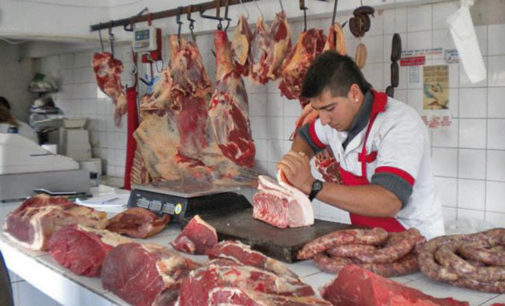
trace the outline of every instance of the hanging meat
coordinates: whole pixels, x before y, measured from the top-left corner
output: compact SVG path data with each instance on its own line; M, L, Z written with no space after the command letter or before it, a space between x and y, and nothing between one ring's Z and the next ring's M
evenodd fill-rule
M250 67L249 78L254 82L260 84L265 84L268 80L268 76L269 66L273 58L270 53L274 44L274 40L271 34L270 27L264 22L262 17L259 17L257 21L256 28L251 46L250 57Z
M314 58L321 53L325 44L326 38L322 30L310 29L303 32L299 35L298 41L295 47L284 61L281 71L280 81L278 86L282 95L286 96L289 99L299 99L302 107L303 108L308 102L307 100L300 97L303 80L305 74Z
M336 52L342 55L346 55L347 53L342 27L339 23L335 23L331 25L330 25L326 42L323 51L331 50Z
M288 23L287 22L286 15L284 11L280 11L282 12L277 13L271 25L271 34L274 40L273 49L270 55L272 57L272 61L269 66L268 75L269 80L276 80L280 76L282 64L284 60L291 50L291 31Z
M251 31L247 22L247 18L242 15L239 19L237 26L233 34L231 44L233 52L233 63L237 72L244 76L248 75L250 66L249 56L251 48L251 44L253 39L253 35Z
M254 166L255 148L250 129L248 100L243 81L238 72L233 68L231 53L231 46L224 31L218 30L215 34L216 62L216 88L210 102L209 116L211 127L211 132L223 154L225 156L241 167L251 168Z
M101 53L95 53L93 57L92 64L98 86L109 98L111 98L115 106L114 122L118 128L121 124L121 118L127 111L127 103L125 94L123 90L123 86L121 85L120 76L123 70L123 65L121 61L114 58L110 52L103 52Z

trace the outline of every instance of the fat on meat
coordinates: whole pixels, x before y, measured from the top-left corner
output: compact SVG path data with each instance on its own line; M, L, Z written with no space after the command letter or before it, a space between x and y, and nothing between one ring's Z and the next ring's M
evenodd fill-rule
M176 250L188 253L201 255L218 243L218 239L216 231L212 226L207 223L198 215L197 215L191 219L180 234L170 243Z
M308 198L304 193L278 178L277 181L267 176L260 175L258 178L258 191L253 197L253 217L280 228L308 226L314 224L314 214L312 205Z
M93 57L92 64L98 86L113 102L115 105L114 121L118 128L121 124L121 118L127 111L127 105L126 96L120 81L120 76L123 70L123 65L121 61L114 58L112 54L108 52L104 52L100 53L95 53Z
M116 215L109 220L107 227L109 231L135 238L148 238L158 233L163 230L170 219L169 215L165 214L161 217L158 216L153 212L141 207L134 207Z
M238 73L246 77L249 73L250 63L249 55L250 57L251 44L253 39L253 35L251 31L247 22L247 18L243 15L241 15L235 30L234 29L231 45L233 52L232 54L233 58L233 63Z
M47 250L49 240L54 232L64 227L79 224L99 229L103 229L107 224L106 213L95 210L91 208L75 204L62 197L51 197L47 195L41 194L30 198L22 203L19 207L7 215L3 228L4 234L11 240L27 248L35 250Z

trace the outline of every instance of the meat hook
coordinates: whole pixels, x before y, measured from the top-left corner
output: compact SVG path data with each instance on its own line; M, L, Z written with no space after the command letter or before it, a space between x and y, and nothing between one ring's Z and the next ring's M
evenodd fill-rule
M123 28L125 31L132 32L137 18L141 16L143 13L148 11L148 8L146 7L140 11L136 16L131 18L130 23L129 25L123 25Z
M302 11L303 9L304 17L304 32L307 31L307 27L306 12L308 8L308 7L305 6L305 1L303 0L299 0L299 6Z
M206 15L204 14L205 10L200 8L200 17L209 19L218 20L218 27L217 25L218 30L221 30L222 28L222 22L223 18L220 17L220 5L221 1L220 0L216 0L216 16Z
M102 54L104 52L104 48L103 41L101 33L101 30L98 30L99 37Z
M176 22L178 25L178 33L177 31L178 42L180 45L181 33L182 22L180 17L183 11L183 7L181 6L179 6L177 10L176 18Z
M279 0L280 8L281 6L281 11L284 12L284 8L283 5L282 0Z
M192 41L196 41L195 38L194 31L193 33L194 27L194 25L195 19L191 18L191 14L193 6L189 4L187 14L187 19L189 22L189 27L192 39L194 40Z
M232 19L228 17L229 4L229 0L225 0L225 13L224 18L227 22L227 24L225 28L225 32L226 32L229 26Z
M249 12L247 8L244 4L243 0L240 0L241 5L244 10L246 11L246 16L248 20L249 18Z
M338 0L335 0L334 2L334 6L332 18L332 22L331 25L335 24L336 14L337 10Z
M111 54L114 59L114 42L115 38L113 33L112 32L113 21L110 21L109 28L109 37L111 53Z
M255 5L257 8L260 14L262 21L264 18L263 14L262 12L257 2L257 1L258 0L254 1Z

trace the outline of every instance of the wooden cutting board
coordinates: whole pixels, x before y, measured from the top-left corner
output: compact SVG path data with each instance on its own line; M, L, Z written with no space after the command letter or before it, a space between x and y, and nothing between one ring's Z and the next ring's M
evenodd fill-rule
M307 227L281 229L270 225L266 223L253 218L252 208L248 208L243 210L231 212L223 215L201 215L202 218L216 229L219 240L234 239L249 245L254 249L263 253L269 256L285 262L293 262L297 261L296 254L306 243L328 233L338 230L352 228L352 225L318 220L311 226Z

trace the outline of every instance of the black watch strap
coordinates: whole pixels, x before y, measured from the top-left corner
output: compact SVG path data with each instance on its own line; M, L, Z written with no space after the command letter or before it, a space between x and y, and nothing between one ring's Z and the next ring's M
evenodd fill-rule
M312 201L322 189L323 187L323 181L319 180L316 179L313 183L311 189L311 191L309 195L309 200Z

